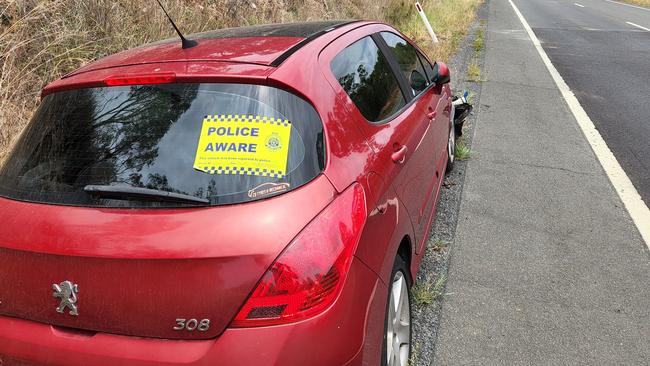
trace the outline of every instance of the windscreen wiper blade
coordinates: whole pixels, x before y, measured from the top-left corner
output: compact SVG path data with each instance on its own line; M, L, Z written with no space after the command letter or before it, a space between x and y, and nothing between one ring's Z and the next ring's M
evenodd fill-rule
M109 198L123 199L126 198L144 199L168 202L174 202L200 204L206 205L210 203L210 200L189 195L180 193L169 192L160 190L137 187L126 185L88 185L84 187L84 191L91 195Z

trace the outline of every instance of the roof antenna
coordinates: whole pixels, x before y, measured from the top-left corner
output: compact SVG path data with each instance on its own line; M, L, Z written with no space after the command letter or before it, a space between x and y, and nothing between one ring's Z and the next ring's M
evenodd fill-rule
M156 0L175 30L180 38L181 38L182 44L182 48L185 49L193 47L199 44L198 43L198 42L193 40L189 40L185 38L172 19L167 12L162 4L159 0Z

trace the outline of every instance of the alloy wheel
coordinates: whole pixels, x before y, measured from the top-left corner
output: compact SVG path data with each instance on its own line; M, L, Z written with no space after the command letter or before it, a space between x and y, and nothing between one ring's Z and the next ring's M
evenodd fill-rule
M404 366L408 365L411 339L410 318L410 306L407 281L403 272L397 270L392 282L387 321L386 355L388 366Z
M449 132L448 145L448 158L449 162L453 163L455 159L455 129L452 121Z

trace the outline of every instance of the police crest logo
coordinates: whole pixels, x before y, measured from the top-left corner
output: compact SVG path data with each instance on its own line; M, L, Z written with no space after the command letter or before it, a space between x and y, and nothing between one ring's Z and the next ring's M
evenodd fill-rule
M76 306L77 301L78 285L66 280L58 284L53 284L52 287L54 291L53 297L61 299L59 304L56 309L56 312L63 313L66 308L70 308L69 314L75 316L79 316L77 305Z
M276 151L282 148L282 143L280 137L277 133L273 133L269 136L268 136L265 142L265 145L267 149L272 151Z

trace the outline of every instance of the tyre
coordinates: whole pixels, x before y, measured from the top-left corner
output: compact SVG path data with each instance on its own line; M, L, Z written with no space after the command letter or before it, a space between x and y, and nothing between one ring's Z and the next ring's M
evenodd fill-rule
M411 318L411 285L412 283L407 265L404 259L399 254L396 259L392 270L385 321L385 328L383 345L382 350L382 366L408 366L411 353L411 341L412 337Z
M461 123L457 124L454 124L454 127L455 137L458 138L462 136L462 130L463 124Z
M447 174L452 171L454 166L455 160L455 146L456 140L455 127L452 120L450 124L448 140L447 153L448 157L446 169L444 174Z

